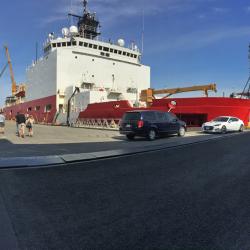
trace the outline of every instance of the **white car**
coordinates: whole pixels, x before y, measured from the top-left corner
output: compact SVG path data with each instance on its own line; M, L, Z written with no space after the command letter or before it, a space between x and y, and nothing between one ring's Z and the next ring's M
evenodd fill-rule
M238 118L229 116L222 116L218 117L209 122L204 123L202 126L202 131L205 132L214 132L225 133L229 131L236 131L243 132L244 128L244 122Z

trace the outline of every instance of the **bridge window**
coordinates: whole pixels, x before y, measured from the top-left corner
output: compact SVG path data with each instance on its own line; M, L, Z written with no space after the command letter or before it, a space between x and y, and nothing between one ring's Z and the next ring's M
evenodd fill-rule
M94 46L91 44L89 44L89 48L92 48Z
M61 47L61 43L57 43L57 47Z
M52 106L53 105L49 104L45 106L44 111L46 113L50 112L52 108Z
M114 53L117 54L119 52L116 50L114 50Z
M112 49L110 49L110 51L112 54L114 50Z
M122 53L123 52L119 50L118 53L119 54L121 55Z
M67 42L67 46L71 46L72 45L71 42Z
M102 50L104 48L101 46L99 46L99 50Z
M96 48L99 46L95 45L93 47L94 49L98 49Z
M109 52L109 48L108 47L104 47L103 50L107 52Z
M75 42L74 40L72 43L73 46L76 46L77 44L76 40Z
M79 44L79 46L83 46L83 42L80 41Z
M123 52L123 55L126 55L126 52Z
M84 43L84 47L88 47L88 43Z
M104 54L107 56L105 57L110 57L110 54L108 53Z
M52 45L54 49L56 47L56 43L54 43Z

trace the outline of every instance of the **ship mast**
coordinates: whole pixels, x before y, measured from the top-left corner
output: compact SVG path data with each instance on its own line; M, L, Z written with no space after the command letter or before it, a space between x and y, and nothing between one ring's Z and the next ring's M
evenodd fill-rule
M84 10L84 14L87 14L87 7L88 1L86 0L83 1Z
M82 37L90 39L95 39L98 35L99 37L100 33L98 30L100 26L95 13L90 13L87 8L88 0L84 0L82 1L83 5L83 15L81 16L73 14L70 13L69 16L72 16L78 18L78 22L77 24L80 38L81 37Z

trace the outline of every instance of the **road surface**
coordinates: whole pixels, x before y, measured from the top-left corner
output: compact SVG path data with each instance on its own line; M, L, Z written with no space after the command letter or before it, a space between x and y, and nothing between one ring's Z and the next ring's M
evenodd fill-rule
M118 249L211 250L250 250L250 244L250 141L250 134L247 133L235 136L182 147L135 155L47 168L10 170L0 170L0 213L5 231L0 234L1 245L13 244L20 249Z

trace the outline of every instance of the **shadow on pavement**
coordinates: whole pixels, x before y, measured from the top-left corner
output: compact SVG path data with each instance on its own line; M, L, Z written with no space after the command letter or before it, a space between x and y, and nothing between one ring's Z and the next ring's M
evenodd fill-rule
M75 143L51 144L14 144L5 138L0 141L0 157L20 157L39 156L56 155L82 153L86 153L107 150L119 149L127 143L126 141L120 142L97 142Z
M211 137L211 135L196 136L188 137L180 137L173 135L169 135L169 136L158 138L154 141L150 141L145 138L141 137L137 137L131 141L127 140L125 136L116 136L112 138L120 141L89 142L71 143L40 144L15 144L10 141L6 139L0 139L0 158L11 157L19 157L42 156L48 156L68 154L89 153L93 152L113 150L122 149L128 149L140 147L161 146L177 144L181 142L191 143L196 140L200 140L201 137L205 139L205 140Z

